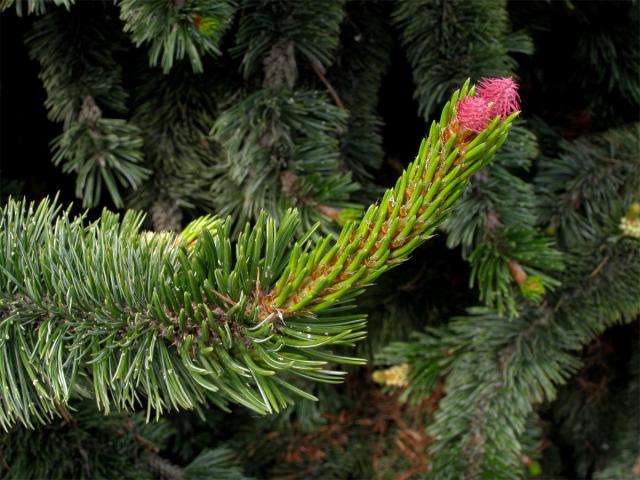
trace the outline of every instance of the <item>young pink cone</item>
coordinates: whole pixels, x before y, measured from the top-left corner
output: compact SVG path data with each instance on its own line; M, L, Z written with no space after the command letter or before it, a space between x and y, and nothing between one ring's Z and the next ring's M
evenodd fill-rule
M457 119L460 125L474 132L479 133L487 127L491 119L489 116L490 107L488 102L483 98L476 96L468 96L461 101L458 105L457 112Z
M517 91L518 87L517 83L510 77L503 78L487 78L480 80L475 96L470 96L465 98L458 104L456 117L459 124L471 131L478 133L485 129L493 118L499 116L504 120L512 113L519 110L519 103L520 99Z
M510 114L520 109L519 108L520 98L518 92L518 86L512 77L488 78L480 80L475 96L485 99L489 104L488 116L492 119L499 115L503 119L507 118Z

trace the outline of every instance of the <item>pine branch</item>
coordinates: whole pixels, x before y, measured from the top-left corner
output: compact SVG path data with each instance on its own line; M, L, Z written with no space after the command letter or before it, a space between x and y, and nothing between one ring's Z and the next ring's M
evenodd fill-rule
M150 170L142 166L142 139L138 128L122 119L88 118L81 112L78 120L74 122L58 137L52 143L54 154L52 161L55 165L63 164L63 173L77 172L76 196L83 199L83 207L97 206L100 202L103 186L105 186L116 207L124 206L119 189L119 185L135 189L148 177ZM95 104L89 96L85 104Z
M176 432L168 421L146 423L143 415L139 413L128 415L121 413L113 413L107 417L97 410L95 404L89 400L73 402L60 420L34 430L19 425L0 437L0 474L2 478L19 480L47 478L106 479L116 477L126 479L193 480L213 478L224 480L250 480L242 472L233 453L227 448L204 449L192 462L185 466L175 465L161 455Z
M157 442L162 440L163 432L167 426L164 422L145 425L143 416L139 414L132 415L116 414L106 417L95 408L95 404L90 401L74 402L66 416L49 425L33 430L20 425L0 437L0 474L2 478L16 480L46 478L103 479L116 477L126 479L153 479L145 460L157 450Z
M184 476L185 480L204 480L214 478L221 480L252 480L251 478L244 475L238 465L234 455L229 449L222 447L217 447L219 448L203 450L198 457L185 467L184 472Z
M433 478L516 478L524 474L525 466L521 460L524 450L521 437L525 434L526 419L533 411L534 405L555 399L557 385L564 383L580 365L573 353L611 325L632 319L640 313L640 291L633 279L640 275L640 250L635 239L622 239L609 244L605 254L599 246L593 249L601 254L595 257L591 252L589 267L594 270L606 254L612 260L595 276L564 291L555 306L548 305L524 311L519 318L508 320L484 308L471 309L467 317L455 319L448 327L434 330L414 344L395 344L386 360L409 361L411 367L409 396L417 400L430 392L445 377L445 395L428 430L435 441L429 452L433 460L431 474Z
M572 15L578 20L574 33L575 43L569 46L574 63L575 70L571 71L571 83L583 92L594 112L594 121L603 129L629 121L636 121L638 117L635 106L640 102L640 80L636 73L640 68L640 54L638 50L639 41L637 33L640 16L637 6L632 2L620 2L603 9L597 4L579 4ZM624 111L630 112L630 116L625 119Z
M141 2L134 0L119 0L120 17L124 24L124 32L130 32L135 46L150 44L149 59L151 67L160 64L164 73L168 73L174 65L175 61L188 57L194 72L201 73L203 69L201 56L208 54L220 56L219 44L223 35L231 23L236 4L233 0L220 0L213 2L206 0L148 0Z
M213 126L212 137L223 149L225 157L218 169L212 187L216 211L233 216L239 226L248 220L255 219L262 209L277 219L289 208L298 207L306 230L318 221L325 232L335 230L335 223L341 212L358 206L348 200L357 187L348 173L340 173L340 153L336 132L343 131L347 113L331 104L326 96L310 90L281 88L259 90L222 112Z
M234 57L242 57L241 68L243 75L247 78L259 71L270 49L284 40L291 43L292 48L311 65L316 65L324 72L332 62L333 55L338 45L340 25L344 16L343 1L325 0L299 0L295 2L277 0L245 0L244 5L245 12L240 22L236 40L236 46L230 50Z
M317 75L324 79L324 89L337 94L325 74L326 68L331 64L339 39L339 31L344 12L342 1L301 1L297 2L253 0L245 2L232 55L242 57L241 70L246 79L263 70L262 88L251 92L239 91L238 100L219 115L211 131L213 139L221 145L224 157L211 188L217 211L234 216L240 229L246 220L255 220L260 211L265 210L276 218L283 216L289 207L299 208L304 230L319 222L321 231L335 233L337 225L358 214L358 206L349 199L359 187L340 163L339 137L345 130L347 111L332 104L328 96L318 91L296 86L299 73L311 74L313 83L322 84Z
M612 214L623 215L624 210L619 207L621 203L625 206L638 199L637 193L640 189L640 124L634 123L620 128L597 134L588 135L570 142L564 140L560 142L560 154L557 158L543 157L540 162L536 183L542 198L541 223L550 227L552 231L556 232L561 245L567 247L597 238L600 226L610 220Z
M146 163L153 171L151 178L128 198L128 207L139 209L152 209L153 222L156 226L155 217L159 220L158 226L172 224L179 229L181 222L177 221L182 215L182 209L202 208L208 211L216 210L210 189L215 173L215 168L220 158L220 148L207 137L218 111L218 104L224 96L216 72L209 72L205 75L194 74L189 69L175 68L165 75L158 75L157 69L146 69L139 77L139 83L133 92L133 115L130 122L139 128L144 141L143 149ZM161 204L169 208L165 212L158 208Z
M472 185L449 221L443 226L449 235L448 242L449 247L463 246L463 257L473 266L469 286L479 286L481 301L501 314L516 315L523 300L539 301L546 290L552 290L558 286L556 275L563 267L553 242L536 229L536 201L533 186L518 177L538 154L536 139L521 123L514 130L513 135L492 166L472 180ZM402 1L396 5L393 17L402 30L402 36L413 71L416 88L414 96L419 101L421 112L427 118L442 101L442 96L450 89L449 84L459 78L514 74L515 62L507 55L511 52L532 53L532 43L523 32L510 33L506 1L453 1L425 0L420 2Z
M424 140L416 161L410 164L393 189L388 189L379 205L370 206L361 222L347 222L334 246L325 254L332 237L327 237L312 251L305 253L296 247L288 266L271 297L272 305L267 306L267 311L275 307L278 311L295 312L303 308L316 312L328 307L341 298L345 300L360 294L363 288L387 270L405 260L412 251L432 234L448 213L448 208L462 194L470 176L484 166L504 141L513 116L501 123L497 117L488 128L475 138L465 138L461 129L461 139L451 129L458 98L464 98L469 90L466 84L444 108L440 123L433 122L428 138Z
M15 5L16 14L21 18L24 14L29 15L33 14L40 15L46 13L47 9L47 5L64 6L68 11L75 2L75 0L0 0L0 12L6 11Z
M120 191L122 187L136 189L151 172L142 166L142 138L138 129L123 119L110 117L110 113L125 114L127 94L122 86L122 69L114 57L123 47L118 38L112 38L108 14L105 21L104 11L98 16L90 4L81 9L78 5L70 14L58 9L35 22L32 31L26 39L31 57L41 64L40 77L47 92L46 106L51 120L63 123L63 133L52 142L55 165L63 164L63 171L77 173L76 196L83 199L83 206L90 207L99 204L102 190L106 187L116 207L123 207Z
M82 9L76 7L69 13L59 8L36 21L25 40L29 48L30 56L41 65L40 77L47 92L46 106L48 110L50 120L63 123L65 127L75 120L80 113L86 97L91 97L100 110L111 111L122 114L126 112L127 94L122 85L122 68L114 56L125 48L120 38L114 37L109 24L110 16L101 11L100 16L89 6Z
M566 267L561 279L562 289L546 295L544 303L524 309L520 317L509 320L485 308L472 309L469 316L453 320L448 326L430 331L414 343L394 345L388 354L388 361L410 363L413 384L408 395L425 395L444 379L446 393L429 431L435 440L431 450L434 460L432 474L434 478L512 478L522 475L525 467L521 460L526 421L536 404L554 399L558 388L580 365L574 353L611 325L634 320L640 313L640 246L638 238L620 233L619 222L625 207L637 193L637 175L627 175L637 168L637 137L629 134L635 127L609 131L598 139L602 156L593 166L596 178L606 178L602 171L609 171L611 162L624 164L625 176L609 175L615 185L605 203L601 188L610 189L610 185L582 191L585 207L598 201L598 209L588 208L575 212L594 234L592 238L574 242L564 252ZM565 188L552 189L556 202L577 185L568 176L554 179ZM557 163L558 173L565 173L562 165L576 162L561 158ZM582 177L586 165L572 171L575 181ZM581 157L581 149L576 149L573 154ZM541 175L550 178L543 168Z
M610 451L607 456L606 466L593 474L596 480L604 480L614 478L632 478L640 473L640 427L640 406L637 400L640 396L640 353L636 350L633 355L630 365L631 380L613 401L614 418L610 422L612 426L612 431L616 434L611 439Z
M538 153L535 136L522 125L516 125L509 139L491 167L472 179L471 185L444 227L448 234L448 247L462 246L463 255L472 265L470 286L478 285L481 299L500 314L517 315L519 306L528 301L537 301L541 299L545 291L552 291L559 286L557 278L563 267L561 254L555 247L553 239L539 231L537 224L537 213L538 201L535 196L534 186L518 177L517 173L527 168Z
M377 111L378 105L378 94L384 74L390 61L392 41L391 33L386 21L388 13L386 4L374 1L366 2L349 1L345 5L346 17L341 30L341 41L336 56L336 60L329 70L328 75L349 112L349 116L346 131L341 138L341 147L343 160L358 180L370 180L373 171L379 169L383 160L381 128L383 123Z
M5 429L17 422L30 426L36 421L45 422L59 414L57 408L76 396L93 397L101 410L132 409L144 404L148 418L170 409L191 409L210 402L223 408L229 400L262 414L282 410L290 402L287 391L308 398L314 398L295 385L294 376L329 383L339 382L343 373L327 369L327 363L360 364L362 360L333 353L331 346L350 345L364 337L365 316L350 312L350 301L383 273L404 260L433 233L467 185L468 178L488 163L506 137L516 113L503 120L498 116L480 133L471 132L454 120L459 100L474 92L467 84L446 105L440 123L434 122L418 156L378 205L372 205L361 222L348 221L337 240L330 236L314 241L310 233L293 244L300 220L294 210L287 213L278 224L262 213L253 226L247 224L232 248L231 220L205 216L180 234L140 234L141 215L127 213L122 219L106 211L96 223L85 225L83 217L72 219L47 200L36 209L13 201L3 208L0 223L0 289L2 316L0 323L0 390L0 422Z
M392 17L401 30L401 38L407 50L407 55L413 69L413 76L416 87L414 95L420 106L420 113L428 119L445 100L448 91L468 77L475 79L485 76L501 76L510 74L514 62L507 55L506 33L508 25L506 0L402 0L397 3ZM516 47L524 47L524 42L513 42Z

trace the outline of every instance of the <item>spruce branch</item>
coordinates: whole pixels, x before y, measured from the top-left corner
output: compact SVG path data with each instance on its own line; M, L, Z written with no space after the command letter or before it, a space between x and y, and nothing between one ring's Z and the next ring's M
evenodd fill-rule
M101 12L101 17L89 6L82 9L83 16L77 8L68 13L61 9L57 9L34 22L33 27L25 39L31 58L41 65L39 76L47 93L46 105L50 120L62 123L66 127L79 116L86 98L90 97L101 111L110 111L122 114L126 112L127 93L122 86L122 69L115 56L125 48L121 38L113 35L109 24L111 17Z
M336 353L331 348L351 345L365 336L366 317L352 310L351 300L383 273L403 261L433 233L463 191L470 177L487 164L504 141L517 111L503 119L499 115L478 135L456 121L456 108L473 90L467 82L452 98L422 144L417 158L377 205L372 205L361 221L347 221L337 241L332 235L316 240L311 231L294 243L301 218L291 209L278 223L262 212L253 226L248 223L232 243L232 218L202 217L179 235L170 232L141 234L141 215L128 212L122 217L105 211L99 220L87 225L82 217L72 219L47 199L36 208L12 200L2 210L0 220L0 392L0 424L6 429L16 423L49 422L73 397L92 397L104 412L146 406L147 418L171 409L192 409L211 402L223 408L229 400L262 414L281 410L291 402L289 394L315 398L296 385L295 377L337 384L345 374L330 369L327 364L361 364L363 360Z
M640 293L636 279L640 273L640 250L636 239L604 240L602 245L594 245L585 269L595 270L605 255L611 259L596 275L585 280L584 274L579 276L581 280L565 290L555 304L523 312L524 318L507 322L492 312L479 310L471 311L472 316L456 320L450 327L451 337L440 349L445 349L447 344L456 352L445 386L447 393L429 430L437 440L433 446L434 460L433 478L463 475L467 478L510 478L521 474L522 437L526 420L536 404L554 399L559 385L564 383L580 364L574 353L611 325L632 320L640 313Z
M360 188L341 164L339 137L345 130L347 110L334 106L326 93L295 85L298 77L316 71L335 100L337 95L325 73L332 61L339 41L340 25L344 16L343 2L302 0L297 2L253 0L245 2L232 55L242 58L240 69L246 80L263 71L262 89L239 93L239 99L218 116L211 131L212 138L222 147L224 158L211 185L216 211L234 216L240 229L246 220L254 220L263 209L276 218L282 217L289 208L299 208L304 230L319 222L322 233L335 232L344 217L352 216L359 207L350 198Z
M403 396L418 402L432 392L440 382L445 381L445 395L427 432L436 440L430 449L432 462L431 478L516 478L523 475L525 467L522 463L527 420L538 404L555 399L558 386L566 382L581 365L575 353L607 328L618 323L632 321L640 312L640 291L636 279L640 273L640 252L637 239L608 239L591 247L587 255L570 267L581 266L573 282L565 281L567 286L555 301L525 309L520 316L509 320L484 307L470 308L468 316L455 318L445 327L432 329L416 336L413 342L393 344L381 359L389 363L409 363L409 386ZM600 269L603 258L610 258Z
M89 400L71 402L70 409L62 418L35 430L19 425L0 437L0 475L5 479L15 480L49 478L99 479L118 478L134 480L204 480L210 478L225 480L250 480L242 473L235 454L226 448L205 449L191 462L185 466L175 464L160 455L176 432L170 422L163 419L158 422L146 423L142 413L114 413L106 417L96 409L95 403Z
M83 207L91 207L99 204L104 184L116 207L122 207L124 203L120 195L119 186L136 189L149 176L150 170L142 166L142 140L139 128L121 119L98 118L94 120L83 118L81 113L80 119L72 124L51 143L55 153L51 161L56 165L63 164L63 172L68 173L73 172L77 173L76 188L76 196L83 199Z
M470 262L472 269L470 285L479 287L481 300L499 313L516 316L523 298L536 303L542 299L544 292L558 287L557 275L562 268L561 257L552 240L541 233L536 224L536 200L533 186L520 177L538 154L537 140L522 121L513 128L513 134L491 167L474 178L469 189L444 227L448 234L448 246L453 247L462 246L464 257ZM421 113L428 118L442 102L451 82L457 83L458 78L514 74L515 64L509 52L532 53L531 42L523 32L510 32L505 0L477 1L456 1L424 0L397 2L393 17L402 30L402 36L413 71L415 87L414 97L419 101ZM460 106L459 114L469 119L470 129L481 129L486 121L488 111L517 101L512 78L505 78L481 83L476 96ZM511 93L501 98L481 98L501 90Z
M120 413L105 417L90 400L74 401L67 416L35 430L18 426L0 436L0 474L2 478L14 480L46 478L70 478L87 480L100 478L149 479L153 478L145 460L157 450L157 443L162 442L162 432L167 428L167 423L145 424L142 414L128 416Z
M636 106L640 101L640 80L636 73L640 68L640 55L635 47L638 43L637 28L640 21L640 13L633 2L621 2L610 6L603 15L597 4L580 4L574 14L577 19L573 43L566 47L575 60L573 71L567 70L571 83L583 91L590 108L594 113L592 121L600 128L609 128L613 125L619 125L627 121L637 121ZM623 112L634 112L627 117Z
M537 188L542 197L541 223L549 227L557 234L560 244L566 247L596 239L603 224L607 224L614 212L621 218L633 201L637 201L640 188L640 123L633 123L622 127L595 134L587 135L571 141L561 141L559 147L560 153L556 158L544 157L540 160L539 172L536 178Z
M470 286L478 285L481 300L500 314L517 315L519 307L529 301L538 302L546 291L552 291L558 287L558 274L563 270L562 256L556 247L553 239L541 232L537 225L536 210L538 206L534 186L517 176L524 169L528 169L538 150L535 137L520 121L512 129L510 137L496 157L496 161L487 169L474 176L470 186L443 227L448 234L447 243L450 248L461 246L463 255L471 264Z

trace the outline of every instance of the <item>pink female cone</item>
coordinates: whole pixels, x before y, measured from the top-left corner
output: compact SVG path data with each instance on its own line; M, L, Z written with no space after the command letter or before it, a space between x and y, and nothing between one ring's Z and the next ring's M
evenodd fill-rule
M493 78L481 79L475 96L464 98L458 105L456 117L460 125L474 132L478 133L485 129L493 118L500 116L503 120L515 111L519 110L519 96L517 90L518 87L515 81L510 77L504 78Z
M477 89L476 96L485 99L489 104L489 117L492 119L499 115L503 119L507 118L513 112L519 110L519 106L520 98L518 92L518 84L510 77L502 78L487 78L480 81Z

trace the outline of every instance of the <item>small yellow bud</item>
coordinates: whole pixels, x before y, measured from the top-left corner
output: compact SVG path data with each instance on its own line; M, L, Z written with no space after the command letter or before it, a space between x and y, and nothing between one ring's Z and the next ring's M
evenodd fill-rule
M623 235L632 237L640 239L640 217L633 219L631 219L627 216L622 218L620 224L620 228L623 234Z
M640 202L633 202L630 206L625 217L621 218L620 227L624 235L636 238L640 238Z
M539 298L543 295L545 290L543 285L542 280L539 276L535 275L529 277L520 285L520 289L523 295L528 298L534 300Z
M409 368L408 364L401 364L386 369L374 371L372 375L373 381L382 385L393 387L406 387L408 384L408 380Z

